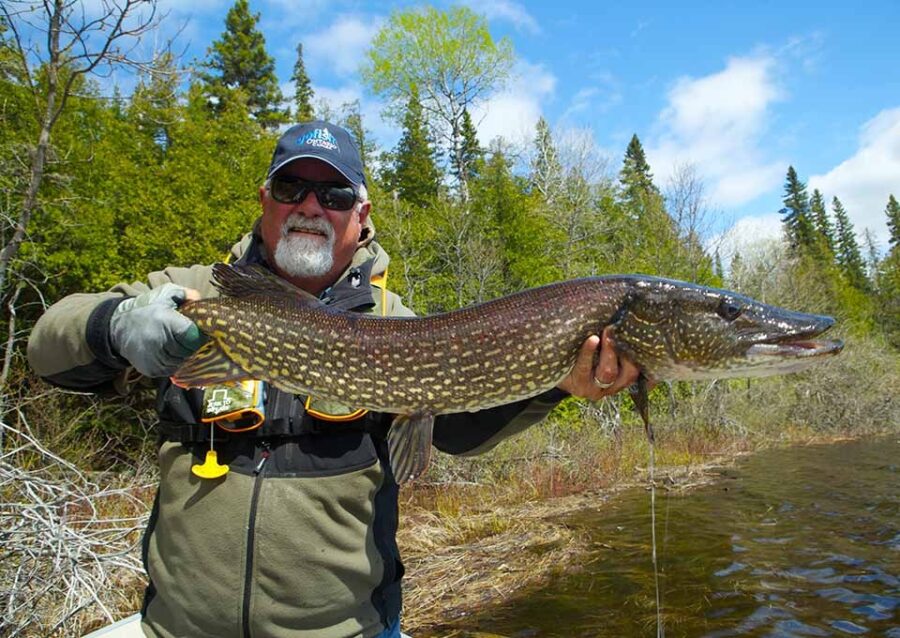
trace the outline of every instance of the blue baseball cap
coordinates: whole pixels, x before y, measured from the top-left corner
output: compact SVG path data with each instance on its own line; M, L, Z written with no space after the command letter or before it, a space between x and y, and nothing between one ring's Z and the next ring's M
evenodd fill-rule
M355 186L365 184L364 169L358 148L353 138L348 131L341 127L321 120L295 124L281 136L276 146L266 178L271 178L278 170L294 160L304 158L315 158L330 164Z

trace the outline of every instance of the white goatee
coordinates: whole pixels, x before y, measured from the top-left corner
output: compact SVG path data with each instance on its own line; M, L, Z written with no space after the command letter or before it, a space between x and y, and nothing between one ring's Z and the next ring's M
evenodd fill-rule
M284 222L281 229L281 236L276 247L274 257L275 264L288 275L298 277L317 277L328 273L334 264L333 251L335 236L333 227L322 217L308 218L298 214L292 214ZM323 234L325 240L291 232L293 230L310 231Z

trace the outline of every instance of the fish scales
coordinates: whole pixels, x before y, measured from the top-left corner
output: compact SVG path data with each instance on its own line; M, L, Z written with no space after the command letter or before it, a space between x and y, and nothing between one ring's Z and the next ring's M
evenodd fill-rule
M345 402L363 408L400 414L439 414L482 409L530 397L557 385L569 373L584 340L612 323L611 338L618 354L640 367L648 378L658 380L696 380L770 375L800 370L842 349L841 342L811 339L834 324L830 317L795 312L762 303L730 291L642 275L616 275L578 279L552 284L443 314L413 318L379 317L327 308L260 267L215 266L214 273L221 297L185 303L180 310L212 338L212 348L205 347L178 370L172 379L188 388L250 377L265 380L286 391Z
M422 318L394 318L330 311L327 307L307 305L265 295L204 300L205 312L184 311L216 340L227 356L248 372L289 391L328 397L338 388L359 407L395 413L426 411L436 414L482 409L530 397L554 386L568 373L585 338L600 331L616 311L625 291L613 282L601 287L587 280L575 280L527 291L454 312ZM286 347L274 347L267 338L274 333Z

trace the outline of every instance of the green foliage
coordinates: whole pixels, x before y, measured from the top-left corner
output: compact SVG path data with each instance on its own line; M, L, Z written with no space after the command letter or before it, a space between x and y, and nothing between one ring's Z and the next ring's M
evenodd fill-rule
M885 211L887 218L887 225L890 233L889 244L892 250L897 249L900 245L900 204L892 193L887 204Z
M836 260L846 278L853 286L862 291L868 290L870 286L865 274L865 267L853 227L848 215L839 199L834 196L832 205L835 217L836 239Z
M464 108L460 126L460 135L461 141L458 153L451 156L451 170L458 182L470 182L477 177L479 168L484 156L484 152L479 143L476 130L468 110Z
M429 7L394 12L373 40L361 72L363 79L374 93L388 102L396 120L401 121L414 89L418 91L428 123L436 141L455 163L462 201L468 200L467 172L466 168L464 126L467 109L499 87L508 75L513 59L512 47L507 39L495 41L489 32L486 21L467 7L455 6L445 11Z
M158 160L162 160L162 155L171 144L172 136L172 128L176 123L179 115L178 100L180 77L173 57L169 52L154 60L154 65L140 81L129 103L127 115L128 119L134 121L142 136L153 140L158 148Z
M558 150L552 136L550 126L542 115L537 122L534 144L534 155L531 165L531 186L551 205L555 202L563 182L563 170L560 162Z
M214 42L207 53L207 59L200 65L207 70L198 74L214 103L213 108L217 114L228 109L230 103L245 100L251 114L263 127L274 128L288 119L288 115L281 105L283 99L274 70L274 59L266 52L264 35L257 29L259 14L251 14L247 0L236 0L226 16L226 29L218 40Z
M300 122L314 120L314 115L312 101L314 97L314 93L311 85L311 81L306 71L303 59L303 47L302 43L298 43L296 49L297 57L291 78L295 85L294 100L295 110L294 119Z
M810 204L805 184L799 178L793 166L790 166L787 173L785 185L784 206L780 211L788 242L795 254L799 254L811 250L815 243L815 229L811 217Z
M895 246L881 264L881 275L879 279L880 285L878 293L879 310L878 317L882 328L895 349L900 350L900 250Z
M497 246L500 260L499 271L501 294L506 294L529 287L545 284L562 278L560 270L552 253L546 248L552 244L554 236L559 242L559 230L545 217L539 214L540 199L526 192L526 180L514 175L511 164L502 148L498 146L493 148L472 188L472 211L487 220L496 228Z
M464 106L476 91L489 91L506 76L512 61L512 46L506 38L496 43L490 33L485 20L466 7L455 6L445 12L429 6L423 8L394 12L373 40L362 74L364 79L376 94L405 104L410 96L411 87L416 87L432 102L439 96L456 99L455 104Z
M815 229L818 234L817 240L825 242L824 245L827 249L827 259L833 258L835 251L835 242L834 229L828 216L824 199L821 193L818 189L814 189L810 204L810 209Z
M628 146L619 176L620 189L617 200L622 215L620 232L622 240L618 248L623 262L629 264L633 271L675 277L678 273L678 233L674 222L666 209L664 200L653 179L649 164L637 135L633 135Z
M146 273L170 265L187 265L221 260L232 243L248 230L259 210L254 185L262 182L274 139L261 131L242 103L232 101L215 119L210 117L201 88L194 85L184 106L173 101L163 104L146 97L155 93L140 87L123 117L97 99L78 98L59 125L57 140L67 151L65 164L57 168L69 175L68 179L46 189L43 213L35 219L26 255L50 278L45 293L50 300L76 290L102 290L121 280L144 278ZM158 124L165 124L166 144L160 143ZM152 114L163 114L165 119L151 119Z
M651 195L659 195L659 191L653 181L651 170L638 136L634 133L627 148L619 178L622 189L620 197L636 218L641 214L641 208L646 205L647 198Z
M353 138L360 152L364 167L367 173L372 164L372 160L377 153L377 146L374 141L370 132L365 128L361 112L361 106L358 99L342 105L342 114L338 119L337 123L349 131Z
M894 348L900 350L900 205L892 193L885 209L889 234L889 245L888 254L877 266L877 292L876 297L880 310L879 314L880 324Z
M413 204L428 202L438 194L440 182L440 176L435 160L435 154L427 128L417 90L413 87L403 122L403 133L393 156L393 167L388 179L388 186L397 191L401 199L408 203Z

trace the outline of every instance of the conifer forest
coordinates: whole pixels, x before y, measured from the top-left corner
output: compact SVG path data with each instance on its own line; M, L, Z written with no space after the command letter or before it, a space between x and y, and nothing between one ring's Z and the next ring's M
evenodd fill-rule
M801 440L897 431L900 410L900 176L880 215L889 232L889 245L877 247L870 229L854 228L840 193L809 192L802 166L785 166L781 239L760 241L728 254L718 240L726 212L715 207L696 168L679 165L665 183L658 183L637 134L614 161L587 134L557 129L541 117L528 142L478 139L473 111L513 73L511 42L492 37L484 19L467 7L394 12L373 40L359 74L359 84L389 106L384 116L398 133L396 146L384 148L373 135L359 102L333 104L316 95L298 41L292 77L278 77L248 0L234 0L218 38L201 59L183 59L176 38L142 58L137 43L153 41L163 16L155 0L106 2L104 15L90 19L70 0L9 1L0 10L0 469L0 636L76 635L139 609L142 580L139 539L153 500L155 416L152 386L119 398L61 391L36 377L24 358L30 329L47 306L72 293L101 291L165 267L220 262L259 217L259 193L278 134L295 121L317 118L341 124L351 132L363 154L377 239L392 257L387 284L419 315L443 312L563 279L612 273L645 273L734 290L768 303L837 317L834 333L847 344L840 358L802 374L756 381L661 385L650 394L662 462L689 463L703 454ZM625 393L596 405L568 399L536 430L481 459L438 459L428 481L519 485L532 496L551 497L622 477L646 462L638 420ZM125 92L110 78L135 77ZM553 453L554 473L545 472L548 449Z

